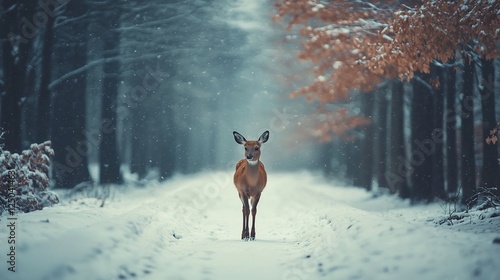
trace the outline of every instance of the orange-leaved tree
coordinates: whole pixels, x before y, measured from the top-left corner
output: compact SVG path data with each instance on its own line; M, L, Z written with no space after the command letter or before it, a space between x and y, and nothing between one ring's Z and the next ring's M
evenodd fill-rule
M367 121L358 115L349 112L343 104L350 101L352 90L358 90L364 92L372 92L382 80L382 76L369 71L359 61L363 60L371 49L369 47L380 39L378 33L387 26L392 16L394 6L391 0L383 4L378 1L353 1L337 0L331 1L285 0L275 5L278 9L275 20L283 19L287 20L289 29L296 26L301 27L299 32L304 38L299 58L313 63L312 71L314 76L312 83L293 92L291 97L305 96L308 101L317 101L323 104L341 104L325 114L325 118L318 119L316 126L322 139L329 140L332 134L342 134L359 125L366 125Z
M417 73L431 73L431 65L444 66L457 66L448 63L455 61L456 55L463 61L463 84L460 113L461 119L461 166L462 204L474 202L477 197L475 174L474 131L473 112L474 74L475 64L481 66L481 79L477 82L481 97L483 137L489 135L491 130L496 124L495 115L494 70L492 59L500 56L498 45L500 37L500 1L441 1L425 0L415 7L405 6L405 9L394 13L394 20L379 33L379 37L388 40L380 40L371 44L372 50L370 55L360 61L370 71L378 75L384 75L396 73L401 78L409 80ZM497 149L488 145L483 145L483 163L481 175L481 188L491 193L498 199L500 195L500 191L496 184L496 177L499 171L497 161Z

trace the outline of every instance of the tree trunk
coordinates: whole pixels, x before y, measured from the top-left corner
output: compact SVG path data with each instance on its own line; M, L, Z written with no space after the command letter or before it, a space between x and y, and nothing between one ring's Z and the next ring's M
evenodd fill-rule
M432 172L433 165L432 160L432 156L435 151L435 144L433 140L433 102L432 89L429 83L429 75L418 72L412 82L413 87L412 116L412 147L410 155L409 162L413 171L411 176L412 198L418 200L430 201L432 198Z
M191 113L185 108L189 108L189 98L182 96L176 96L174 100L172 97L173 102L177 103L177 107L174 113L174 119L178 120L178 122L172 124L173 128L176 138L175 142L176 144L176 148L174 156L175 162L175 170L185 174L190 172L194 168L190 166L192 162L191 158L191 154L189 148L190 133L189 124L191 120Z
M385 174L386 180L391 193L399 193L400 198L410 198L410 191L408 185L408 179L409 171L405 154L404 137L404 85L400 80L395 79L392 84L391 104L390 127L390 155L389 153L390 162L389 167Z
M360 157L358 173L354 180L354 185L362 187L370 191L372 186L373 172L373 123L372 123L362 128L363 135L360 141ZM374 94L372 93L361 93L361 104L362 112L365 117L373 120Z
M175 93L175 89L169 84L167 84L167 93L169 96L165 101L164 107L166 111L165 118L166 123L165 125L164 138L166 145L167 143L164 153L165 160L162 161L161 168L161 173L164 178L167 178L173 175L174 172L177 171L176 166L176 162L175 160L177 143L176 140L177 123L178 122L174 121L175 116L174 111L175 97L173 93ZM176 75L172 72L172 76Z
M132 112L131 117L131 159L130 165L131 173L137 174L139 178L145 178L147 171L148 160L146 148L147 139L144 138L147 136L147 130L145 124L147 119L142 105L140 103L137 108Z
M432 64L431 69L433 76L439 83L439 87L434 89L434 97L433 124L434 128L432 138L432 142L436 149L432 155L433 172L432 177L432 197L435 198L445 199L444 170L444 150L443 146L444 138L443 117L444 113L444 89L445 83L444 79L443 68Z
M118 153L117 132L117 102L120 64L118 60L120 36L118 29L120 24L120 6L113 3L107 6L108 10L103 15L102 21L104 29L108 33L104 37L103 47L104 59L109 59L104 65L103 69L104 73L103 87L101 109L101 119L102 123L107 123L108 130L102 132L102 141L100 145L100 184L119 184L123 182L122 175L120 171L121 164Z
M447 191L449 194L457 192L458 187L458 167L456 134L457 126L457 111L455 107L456 97L456 73L454 67L449 67L447 70L446 109L445 122L446 120L446 181Z
M376 110L377 108L376 116L375 128L374 159L375 157L374 165L376 180L377 184L379 188L387 188L387 182L385 176L386 172L387 160L387 151L386 147L387 141L387 118L388 112L387 89L385 88L376 93Z
M331 142L325 142L327 143L322 143L318 145L318 149L321 151L320 154L318 161L319 166L318 167L322 170L324 177L328 177L332 175L332 165L333 147L333 143Z
M461 120L462 124L461 131L461 153L462 157L461 164L461 171L462 201L463 204L471 204L475 203L473 198L476 191L476 185L474 145L474 139L473 96L474 67L472 59L465 58L464 61L463 84L463 98L461 101Z
M38 105L37 128L36 134L37 142L40 143L49 139L50 135L50 106L51 98L49 86L51 80L52 62L53 43L54 33L53 28L55 20L55 16L49 16L44 30L41 63L40 93L38 99Z
M362 140L357 137L354 140L350 141L345 144L345 156L344 158L346 166L346 178L350 180L354 184L357 179L361 159L360 148L360 144Z
M160 168L160 179L163 180L170 178L174 174L175 162L172 157L175 153L175 134L171 128L172 124L172 118L170 117L166 119L170 122L166 124L166 129L162 130L162 138L161 140L163 144L162 160L161 160L159 168ZM168 112L172 110L167 109ZM171 115L170 112L167 116Z
M85 125L86 119L86 90L87 74L85 70L61 82L54 91L52 131L52 137L55 154L54 162L55 186L59 188L72 188L79 183L91 180L88 168L88 161L87 157L92 144L86 137ZM87 63L87 38L88 20L80 18L88 11L85 1L69 1L66 7L66 17L79 19L57 29L55 35L58 57L56 55L59 76L83 66ZM70 38L65 37L71 34Z
M481 61L482 67L482 85L480 95L481 93L482 119L482 125L483 139L487 137L492 129L496 126L495 101L495 94L494 87L495 77L493 61L484 59ZM499 169L497 149L496 145L488 145L483 141L483 163L481 175L481 187L484 191L488 190L493 192L498 197L500 197L500 192L496 184L497 176L500 171Z
M31 54L33 42L33 37L36 35L37 29L34 25L25 23L22 18L32 18L35 11L36 2L27 1L22 3L12 0L4 0L2 3L3 13L0 19L0 37L3 38L2 43L2 56L4 83L4 90L5 92L1 98L0 119L0 126L6 133L4 143L4 149L14 152L21 152L22 147L21 114L21 101L25 94L26 78L28 63Z

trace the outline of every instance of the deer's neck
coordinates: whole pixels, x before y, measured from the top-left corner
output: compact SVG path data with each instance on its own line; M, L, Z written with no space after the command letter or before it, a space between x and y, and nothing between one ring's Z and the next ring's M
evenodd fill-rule
M247 161L247 166L258 167L259 163L259 160L252 161L248 160Z
M255 160L257 161L247 161L246 172L247 182L252 185L257 183L259 176L259 160Z

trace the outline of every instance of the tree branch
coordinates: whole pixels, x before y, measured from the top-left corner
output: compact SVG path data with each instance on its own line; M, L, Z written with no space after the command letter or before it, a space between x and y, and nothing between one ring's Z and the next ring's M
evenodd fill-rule
M131 63L139 61L143 61L154 58L158 58L158 56L165 53L164 51L160 54L156 53L147 55L143 55L135 57L123 58L119 56L115 57L98 59L90 62L83 66L79 68L73 70L52 81L49 85L49 89L52 90L63 83L65 81L85 71L102 64L110 62L119 61L124 64ZM171 50L171 52L178 51L176 50ZM181 50L186 50L185 48Z

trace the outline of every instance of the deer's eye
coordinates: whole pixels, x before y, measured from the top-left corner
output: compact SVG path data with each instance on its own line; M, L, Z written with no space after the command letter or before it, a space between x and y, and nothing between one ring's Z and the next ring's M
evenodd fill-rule
M245 147L245 151L248 151L248 148Z
M258 151L259 149L259 147L255 147L255 151Z

